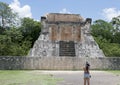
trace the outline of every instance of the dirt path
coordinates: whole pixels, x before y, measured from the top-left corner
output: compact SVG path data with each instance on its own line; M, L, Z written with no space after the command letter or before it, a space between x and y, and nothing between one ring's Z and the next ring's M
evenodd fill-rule
M47 73L53 75L55 77L64 79L63 80L63 81L58 82L58 84L56 85L83 85L83 72L81 71L43 71L43 73ZM103 71L91 71L91 76L92 74L90 85L120 85L120 75L115 75L111 73Z

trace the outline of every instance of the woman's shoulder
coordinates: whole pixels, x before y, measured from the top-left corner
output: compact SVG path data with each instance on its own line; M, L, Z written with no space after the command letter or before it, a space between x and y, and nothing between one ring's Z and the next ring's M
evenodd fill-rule
M83 70L86 71L86 69L87 68L83 67Z

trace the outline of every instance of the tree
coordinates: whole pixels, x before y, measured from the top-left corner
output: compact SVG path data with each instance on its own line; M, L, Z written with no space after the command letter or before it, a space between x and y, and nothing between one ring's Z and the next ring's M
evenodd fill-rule
M111 22L114 28L113 37L113 42L115 43L119 43L120 45L120 16L116 16L118 17L114 17Z
M113 42L115 43L119 43L120 45L120 32L116 32L113 37Z
M20 30L21 29L15 28L9 28L11 29L6 29L4 33L1 35L0 36L0 55L4 56L2 55L7 56L20 56L27 55L29 50L31 46L31 41L25 40L23 42L23 36Z
M115 18L113 19L117 21L116 22L118 23L114 23L113 21L111 22L110 23L103 20L97 20L93 23L91 33L92 31L92 35L94 36L94 38L98 44L99 46L103 51L105 55L105 56L110 57L120 57L120 33L118 29L119 27L119 21L116 17L116 20ZM117 27L116 30L113 24L117 24L116 27Z
M0 26L0 35L2 35L4 33L5 29L4 28Z
M116 17L114 17L111 22L114 27L114 32L120 32L120 16Z
M12 42L11 43L11 38L9 36L5 35L0 35L0 55L8 55L10 53L9 48L10 50L10 46Z
M0 21L1 19L0 24L1 22L0 27L0 55L9 56L9 55L12 56L20 56L27 55L28 53L28 52L36 40L37 39L38 39L41 29L41 25L40 22L34 20L30 18L25 18L21 19L21 23L19 22L17 22L21 24L21 26L16 26L17 21L15 21L19 18L18 17L17 13L14 13L12 9L10 8L8 4L1 2L0 3Z
M38 38L40 34L41 28L41 26L40 22L34 20L30 18L23 18L21 22L21 30L23 34L25 40L29 40L32 41L32 46L34 43Z
M16 21L17 13L13 12L11 8L10 8L8 4L1 2L0 3L0 16L1 22L0 20L1 24L1 25L4 29L4 27L16 24Z
M113 28L112 24L107 22L103 20L96 20L91 27L92 27L92 30L91 31L93 36L97 37L101 36L100 37L104 38L109 41L112 42L113 40Z
M11 42L18 43L22 41L23 36L21 31L20 30L20 29L12 27L12 28L4 30L6 31L3 33L11 38Z

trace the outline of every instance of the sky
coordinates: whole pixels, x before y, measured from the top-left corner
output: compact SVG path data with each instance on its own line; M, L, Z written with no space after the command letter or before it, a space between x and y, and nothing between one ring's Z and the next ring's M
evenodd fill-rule
M36 20L40 20L40 17L43 16L48 13L62 13L79 14L84 18L92 18L93 22L94 21L98 19L102 19L108 21L110 21L112 18L120 15L120 0L0 0L1 1L6 3L9 4L10 7L16 12L18 12L19 16L23 18L24 17L28 17L32 18Z

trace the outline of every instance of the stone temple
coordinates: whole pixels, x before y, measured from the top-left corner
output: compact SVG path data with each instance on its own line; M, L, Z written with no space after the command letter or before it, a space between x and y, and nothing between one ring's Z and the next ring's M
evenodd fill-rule
M91 23L92 20L89 18L85 18L87 19L82 18L79 14L66 14L54 13L50 13L46 15L41 17L42 29L42 30L38 39L34 44L33 48L30 51L29 56L32 57L104 57L104 55L102 51L99 47L90 33L90 29Z

